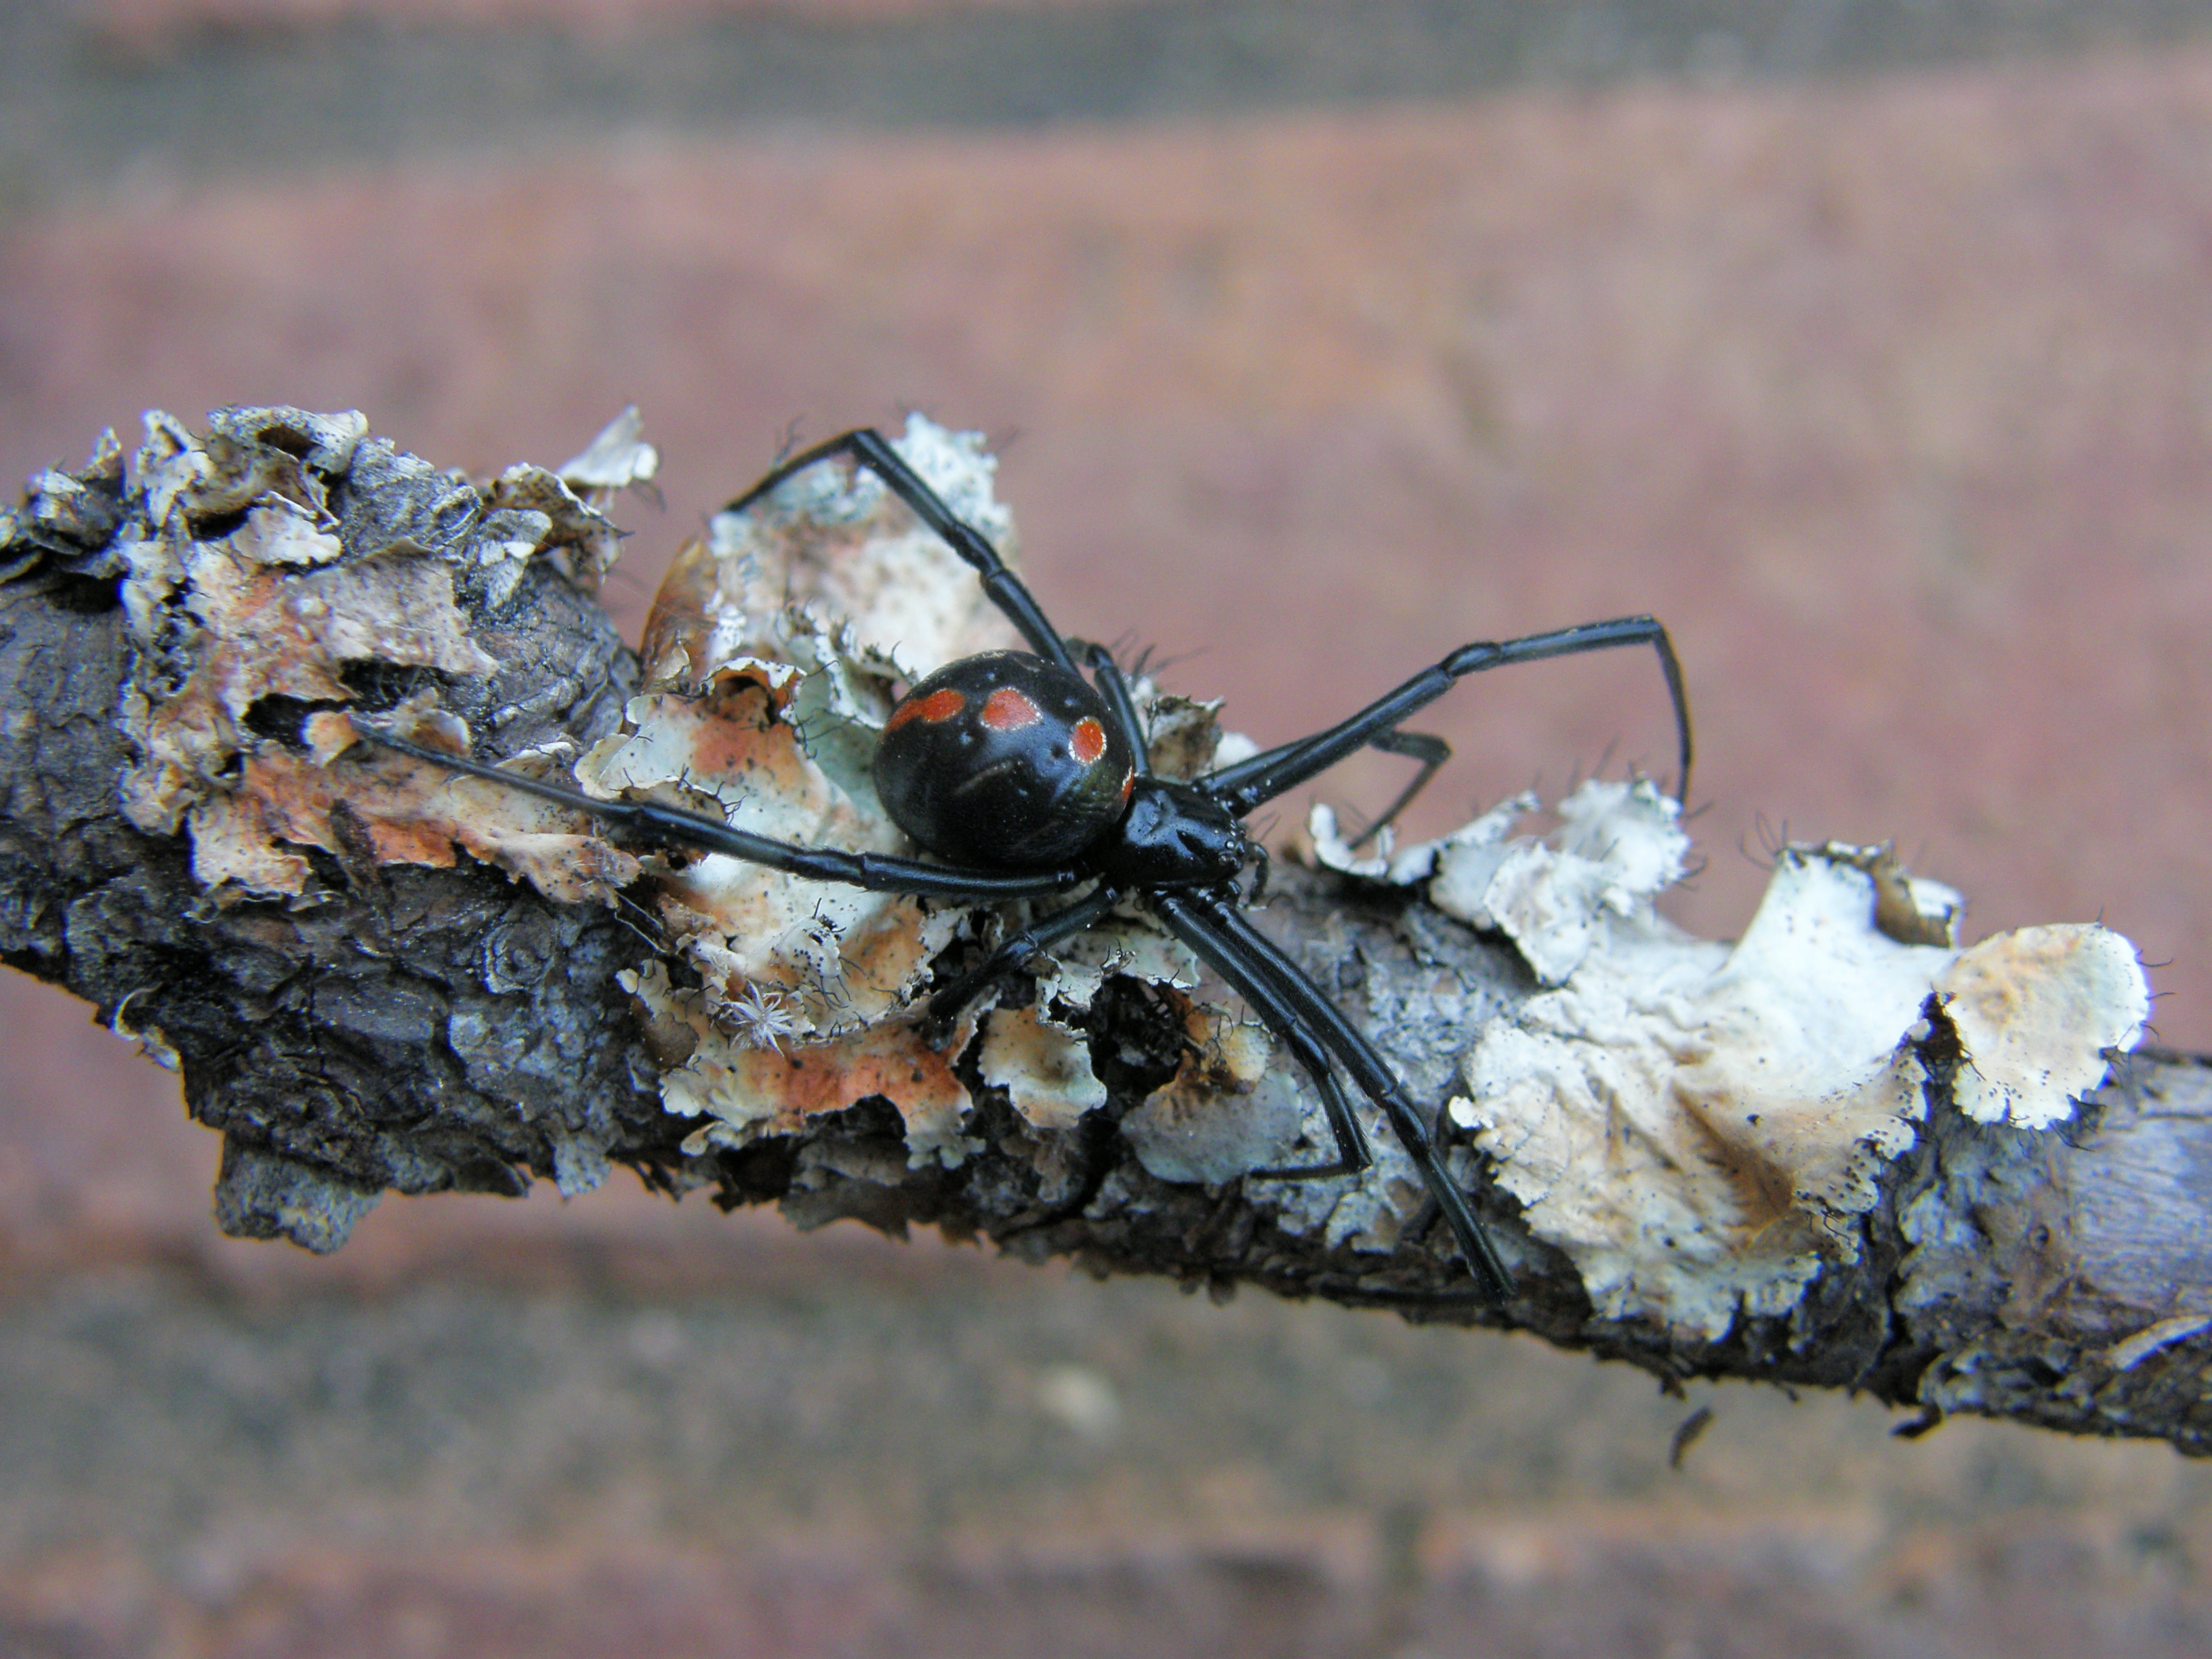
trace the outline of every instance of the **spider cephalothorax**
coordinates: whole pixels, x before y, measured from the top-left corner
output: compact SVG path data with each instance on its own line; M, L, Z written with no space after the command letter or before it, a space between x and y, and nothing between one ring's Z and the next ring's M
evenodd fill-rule
M1246 1002L1310 1077L1329 1122L1338 1156L1327 1163L1251 1171L1255 1177L1310 1178L1356 1173L1373 1160L1340 1072L1382 1113L1422 1176L1486 1297L1500 1302L1513 1295L1513 1279L1435 1145L1428 1121L1382 1054L1291 958L1249 921L1239 873L1258 854L1242 823L1247 815L1364 746L1419 758L1420 774L1367 833L1394 818L1447 757L1441 740L1399 727L1464 676L1510 663L1642 644L1657 652L1673 702L1686 788L1692 743L1679 666L1664 628L1643 615L1459 648L1335 726L1181 782L1152 773L1144 725L1121 669L1104 648L1084 647L1080 660L986 537L960 519L878 433L865 428L840 435L784 462L731 506L740 512L802 469L838 455L875 474L981 576L984 592L1030 647L961 658L916 682L888 716L872 768L872 781L885 811L910 839L939 861L799 846L658 802L610 800L362 729L373 740L420 759L557 800L659 845L716 852L811 879L971 904L1081 894L1003 942L973 969L930 998L930 1017L948 1019L999 978L1132 901L1142 905Z

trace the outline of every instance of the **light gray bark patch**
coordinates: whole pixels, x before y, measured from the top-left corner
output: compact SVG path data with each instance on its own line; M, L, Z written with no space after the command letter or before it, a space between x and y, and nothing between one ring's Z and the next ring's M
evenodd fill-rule
M317 1254L330 1254L341 1247L359 1219L375 1206L380 1192L313 1166L226 1139L221 1170L215 1190L216 1221L224 1234L235 1237L261 1239L286 1238Z

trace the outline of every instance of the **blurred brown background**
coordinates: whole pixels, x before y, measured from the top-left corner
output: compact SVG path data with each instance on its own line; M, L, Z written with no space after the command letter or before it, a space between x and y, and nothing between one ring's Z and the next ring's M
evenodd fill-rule
M666 455L663 504L636 501L616 602L633 632L662 562L781 441L921 410L993 434L1037 592L1073 632L1151 643L1262 741L1312 728L1460 642L1650 609L1674 629L1697 713L1705 874L1674 913L1706 933L1741 929L1780 837L1881 840L1969 895L1972 931L2103 915L2155 962L2163 1040L2212 1049L2208 623L2212 623L2212 5L1783 0L1525 7L1366 0L16 0L0 20L0 474L82 458L100 426L248 401L348 408L441 464L557 463L632 399ZM696 1654L2186 1655L2212 1649L2212 1483L2159 1447L2080 1444L1967 1423L1908 1445L1871 1407L1700 1389L1688 1401L1533 1346L1245 1297L1228 1308L838 1231L812 1238L612 1188L585 1200L387 1201L334 1261L216 1238L206 1207L216 1141L183 1121L173 1084L46 988L12 981L0 1113L0 1651L11 1655ZM1460 753L1426 803L1431 830L1516 788L1668 757L1657 676L1640 659L1552 664L1467 685L1434 715ZM1396 775L1381 762L1332 778L1332 799L1374 803ZM1668 1437L1705 1404L1718 1415L1677 1473Z

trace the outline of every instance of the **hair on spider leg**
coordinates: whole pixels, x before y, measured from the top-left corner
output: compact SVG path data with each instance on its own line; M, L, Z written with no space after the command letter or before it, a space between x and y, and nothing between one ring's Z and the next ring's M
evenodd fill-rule
M1787 819L1781 820L1778 827L1761 811L1755 813L1752 833L1757 836L1759 850L1754 854L1747 837L1741 835L1738 839L1739 851L1747 860L1762 868L1771 871L1778 866L1782 856L1790 846Z
M1174 654L1164 654L1159 642L1146 639L1135 628L1125 629L1109 642L1087 642L1071 640L1070 644L1091 644L1111 658L1124 681L1132 687L1150 680L1155 696L1174 696L1161 685L1162 679L1170 671L1206 656L1208 647L1200 645Z
M1188 665L1202 662L1211 655L1212 647L1202 642L1176 653L1167 653L1155 641L1144 646L1138 659L1142 676L1150 678L1157 687L1164 677Z
M1345 1083L1387 1122L1448 1224L1480 1303L1496 1306L1516 1294L1511 1273L1445 1162L1424 1112L1387 1056L1295 959L1248 918L1265 884L1264 852L1247 819L1359 750L1407 750L1403 723L1469 676L1499 667L1617 647L1652 650L1663 675L1678 735L1678 800L1687 790L1693 749L1686 695L1671 640L1655 617L1637 615L1459 647L1329 727L1182 781L1157 775L1126 672L1109 653L1085 648L1080 659L986 536L961 519L879 433L861 428L788 455L725 510L742 514L802 469L832 459L871 474L975 571L985 596L1024 639L1027 651L988 651L945 665L910 686L884 721L870 772L884 812L927 858L857 853L786 842L659 801L611 800L368 731L371 741L587 811L657 846L718 853L807 879L971 907L1057 898L1062 902L989 951L980 964L930 995L927 1019L955 1016L997 978L1088 929L1123 902L1136 902L1249 1007L1318 1091L1337 1151L1330 1162L1251 1172L1268 1179L1316 1179L1364 1172L1374 1161ZM1258 864L1262 878L1248 890L1243 875Z
M1124 674L1133 682L1143 678L1152 651L1152 644L1140 641L1140 636L1134 628L1126 628L1111 641L1105 642L1105 647L1116 662L1121 665Z
M805 417L795 415L788 418L779 431L771 464L773 469L780 469L799 448L805 425Z

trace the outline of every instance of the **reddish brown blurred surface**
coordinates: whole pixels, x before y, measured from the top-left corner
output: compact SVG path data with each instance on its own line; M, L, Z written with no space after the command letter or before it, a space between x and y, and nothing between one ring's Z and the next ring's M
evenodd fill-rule
M1969 895L1974 930L2101 915L2156 961L2166 1041L2212 1048L2206 637L2212 617L2212 49L1933 68L1849 82L1526 89L1447 106L1302 110L985 132L568 133L522 151L215 169L151 161L100 187L16 197L0 222L0 475L82 456L101 425L244 401L355 407L419 453L477 470L564 457L632 399L667 455L663 510L640 501L617 602L632 625L673 544L762 468L793 420L812 434L917 408L994 434L1035 587L1070 630L1151 643L1263 741L1308 730L1462 641L1650 609L1675 630L1696 703L1705 875L1675 914L1714 935L1743 926L1775 837L1883 840ZM1574 1360L1248 1299L1224 1311L857 1237L816 1240L623 1194L386 1205L334 1262L215 1239L205 1208L214 1140L180 1120L173 1085L41 987L4 988L11 1063L0 1086L0 1255L15 1291L0 1528L0 1645L27 1653L593 1652L644 1637L663 1652L1169 1651L2190 1653L2207 1646L2208 1488L2157 1448L2077 1447L1971 1425L1905 1448L1870 1410L1734 1397L1680 1478L1664 1471L1665 1435L1686 1409ZM1663 699L1646 660L1547 665L1465 688L1436 713L1461 758L1431 793L1427 829L1534 781L1555 795L1580 769L1667 758ZM666 1356L718 1376L764 1344L794 1416L748 1419ZM512 1319L527 1363L438 1377L468 1322ZM152 52L191 37L207 8L109 8ZM1382 763L1331 780L1333 798L1373 803L1395 775ZM404 1446L330 1453L364 1413ZM581 1432L600 1449L573 1465L529 1449ZM291 1356L303 1322L340 1381Z

